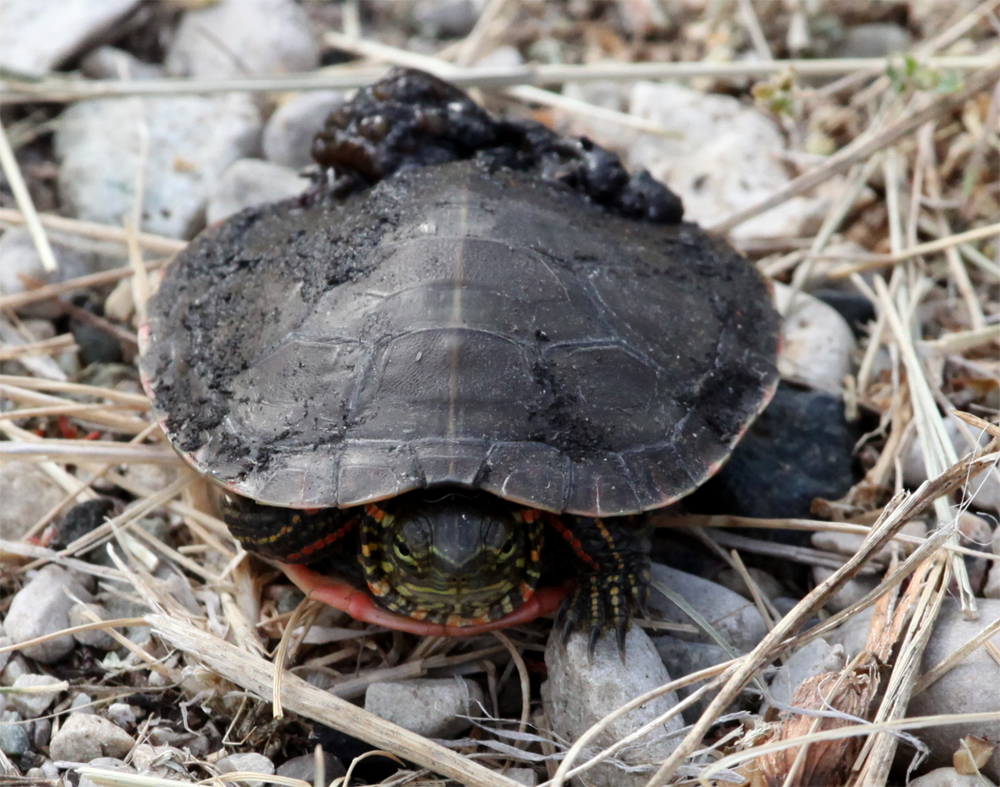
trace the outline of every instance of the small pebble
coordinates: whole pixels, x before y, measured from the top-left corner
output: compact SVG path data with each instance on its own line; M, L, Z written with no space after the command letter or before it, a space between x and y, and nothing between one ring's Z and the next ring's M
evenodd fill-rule
M43 719L33 719L30 725L31 729L30 733L32 748L37 751L41 751L47 748L50 741L52 729L52 723L50 719L45 718Z
M78 713L94 715L96 712L94 708L91 704L93 700L90 696L84 693L79 693L72 699L69 710L72 713Z
M874 306L870 300L861 292L832 289L820 289L811 293L821 301L837 311L849 326L855 339L867 336L868 326L876 317Z
M319 49L303 7L292 0L222 0L211 4L194 7L185 12L178 26L165 61L166 70L172 75L214 79L241 78L258 75L274 75L311 71L319 65Z
M52 676L41 674L26 673L20 676L13 684L14 693L7 696L12 702L15 710L19 712L23 718L32 719L42 715L55 701L59 695L60 691L38 691L34 692L18 691L34 687L52 686L62 683L59 679Z
M134 738L110 721L96 715L71 713L65 720L61 728L52 738L50 745L50 755L56 760L87 763L98 757L110 757L125 758L135 744Z
M140 4L140 0L43 0L5 0L2 11L3 23L0 27L0 67L31 76L42 76L78 53L85 44L108 29Z
M458 716L481 716L483 712L480 704L485 702L483 691L475 682L461 678L422 679L375 683L368 687L365 696L365 710L425 737L436 738L453 738L471 727L471 722Z
M262 137L262 147L265 157L271 162L297 170L315 164L311 152L313 138L323 127L329 113L344 102L344 95L338 91L309 91L296 94L278 107L265 125Z
M299 779L310 784L316 783L316 759L313 753L289 759L277 768L276 774L283 777ZM339 759L331 753L324 750L323 755L325 785L346 774L346 769Z
M135 711L132 706L126 703L119 702L110 704L107 708L107 715L110 720L119 727L126 730L134 729L137 723L137 719Z
M158 66L143 62L127 51L110 46L101 46L88 54L81 62L80 67L84 75L91 79L124 79L135 81L160 78L163 70Z
M310 183L309 179L300 177L293 169L258 159L239 159L231 164L214 186L209 196L206 219L209 224L218 222L246 208L281 200L301 194Z
M54 144L60 161L59 188L67 206L77 218L119 226L132 210L137 171L142 159L141 128L149 128L148 152L145 158L142 229L175 238L189 237L202 227L205 205L212 186L230 163L257 151L261 126L258 108L245 94L232 94L222 97L183 96L142 99L101 99L73 104L60 115Z
M846 29L844 39L833 49L832 56L838 58L880 58L907 51L911 44L911 37L906 29L896 24L884 22L874 22L855 25Z
M535 770L528 768L510 768L504 775L508 778L519 784L529 787L536 787L539 783L539 778L538 774Z
M421 36L427 38L463 38L471 31L477 20L484 3L480 0L429 0L418 0L413 7L413 17Z
M943 767L931 771L909 781L906 787L995 787L994 783L980 774L971 774L967 775L958 773L954 767Z
M775 285L776 306L784 318L783 344L778 357L778 368L784 379L802 383L814 389L839 394L843 387L843 380L851 372L851 353L855 346L855 338L849 325L837 311L813 296L803 292L794 293L790 287L779 283Z
M271 760L263 755L253 752L246 753L235 753L221 759L216 763L216 767L220 773L245 772L275 775L275 766ZM247 780L240 782L248 787L264 787L265 781Z
M5 686L12 686L20 676L31 672L26 659L19 652L11 652L8 661L0 675L0 685Z
M11 757L20 757L31 750L30 739L26 725L22 721L21 716L15 711L3 711L0 715L0 752Z
M33 526L65 497L65 492L50 476L35 463L12 461L4 463L0 475L0 500L4 501L0 509L0 531L5 539L17 541Z
M16 644L59 631L69 626L68 611L75 602L65 593L66 589L82 601L88 602L92 599L89 593L75 576L58 566L51 564L40 569L33 579L15 595L10 605L5 622L5 630ZM23 655L44 663L51 663L63 657L73 649L75 641L71 635L65 635L22 649Z
M579 634L570 637L564 648L561 641L561 631L554 628L546 647L545 662L548 668L548 680L542 687L543 705L554 733L573 742L595 723L634 698L668 682L671 678L650 638L639 626L633 626L627 634L625 660L623 664L614 636L604 636L598 641L592 659L588 647L588 636ZM683 720L679 714L626 751L619 752L618 756L631 765L660 764L674 749L682 738L674 734L683 728ZM593 742L593 746L603 748L624 737L676 705L678 701L675 691L655 699L612 722ZM610 764L601 764L587 772L586 781L596 787L630 787L647 784L649 774L622 771Z
M654 563L651 567L652 582L665 585L684 598L695 611L701 614L716 631L740 652L748 652L767 634L767 628L761 615L754 604L736 593L716 583L676 569ZM654 587L651 593L648 605L655 619L690 625L692 621L684 612L658 592ZM713 641L708 633L692 635L676 633L677 638L707 642Z
M633 85L630 102L631 113L683 134L679 140L645 133L628 149L628 165L631 170L647 169L653 177L665 183L684 200L686 218L704 225L711 225L734 212L755 204L789 183L789 174L780 157L786 150L786 142L776 123L754 107L748 107L734 97L703 92L672 83L640 82ZM830 200L824 197L794 197L779 206L740 224L730 233L735 239L808 234L829 206Z

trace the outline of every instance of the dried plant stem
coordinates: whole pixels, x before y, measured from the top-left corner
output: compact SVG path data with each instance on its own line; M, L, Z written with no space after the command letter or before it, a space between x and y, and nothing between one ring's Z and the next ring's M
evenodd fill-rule
M848 170L856 163L865 160L874 153L893 144L898 140L913 132L925 123L963 105L968 99L992 85L1000 74L1000 66L981 71L970 77L962 90L943 96L930 105L908 116L885 128L873 128L867 133L833 155L823 164L801 175L760 202L737 212L707 229L711 232L723 235L740 224L785 202L793 197L806 193L835 175Z
M2 124L0 122L0 167L5 175L19 207L41 261L43 269L50 273L58 271L58 264L22 174L13 150L10 145Z
M370 744L398 754L434 771L473 787L517 787L517 783L485 768L456 753L367 712L332 694L313 687L293 674L285 674L282 692L282 704L287 710L360 738ZM146 618L157 635L226 679L268 702L271 697L272 665L260 656L247 652L182 620L163 615L151 615Z
M119 227L43 213L37 216L44 227L54 231L76 234L90 239L110 241L125 244L127 240L126 230ZM139 245L151 252L170 254L176 253L186 247L186 241L148 233L138 233L137 238ZM19 225L27 223L27 218L22 212L7 208L0 208L0 224Z

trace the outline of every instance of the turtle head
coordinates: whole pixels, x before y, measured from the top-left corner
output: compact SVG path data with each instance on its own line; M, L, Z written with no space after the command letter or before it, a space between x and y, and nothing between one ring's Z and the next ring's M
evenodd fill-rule
M497 619L513 611L533 594L539 578L542 530L537 510L519 508L489 495L455 491L429 491L402 496L383 505L367 505L361 536L361 561L369 588L383 607L410 617L453 625L473 625Z

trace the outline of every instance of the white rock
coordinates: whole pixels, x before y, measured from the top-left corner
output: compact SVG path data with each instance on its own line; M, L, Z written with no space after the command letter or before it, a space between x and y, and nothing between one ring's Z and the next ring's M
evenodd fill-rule
M185 12L166 58L166 69L170 74L205 78L231 78L308 71L319 66L319 50L305 11L292 0L223 0Z
M0 499L3 503L0 507L0 529L4 539L17 540L65 497L65 493L38 465L28 462L5 462L0 471Z
M90 79L128 79L133 81L158 78L162 76L160 67L143 62L127 51L110 46L101 46L88 54L81 62L81 71Z
M276 109L265 126L262 137L262 148L265 156L269 161L299 170L314 163L311 153L313 138L323 127L329 113L344 102L344 95L338 91L310 91L297 94L286 100Z
M19 757L29 751L31 747L30 740L26 724L22 724L21 715L14 711L0 711L0 752L9 756Z
M68 610L68 618L70 627L93 623L93 619L85 613L89 611L97 615L100 620L110 619L107 613L99 604L90 603L88 604L75 604ZM104 650L110 650L116 646L116 642L109 633L101 629L94 629L88 631L80 632L73 635L76 640L82 644Z
M413 17L419 29L420 34L425 37L460 38L468 34L472 29L484 4L482 0L417 0L413 9Z
M908 782L906 787L996 787L993 783L981 775L972 774L968 775L959 773L954 767L943 767L931 771Z
M570 637L564 648L561 642L561 631L554 628L545 652L548 680L542 687L543 705L554 732L570 741L575 741L596 722L636 697L670 681L670 677L650 639L640 627L633 626L626 638L626 662L622 663L614 636L604 636L598 641L592 660L588 651L588 635L579 633ZM673 750L681 739L674 734L683 728L683 721L679 714L640 741L619 752L617 757L630 765L648 765L655 769ZM651 701L611 723L591 744L603 749L664 713L677 704L677 694L672 692ZM645 784L651 774L647 772L626 772L610 764L601 764L584 775L587 783L600 787L628 787Z
M668 635L660 635L653 638L654 644L661 659L674 679L676 679L730 660L729 654L719 645L712 643L687 641ZM681 712L687 724L695 723L711 701L711 697L704 697ZM677 694L682 701L704 684L700 682L677 689Z
M851 372L851 353L856 343L849 325L837 311L813 296L802 292L794 293L790 287L777 283L775 287L775 298L777 309L784 316L783 328L784 332L783 343L778 360L778 368L783 378L802 382L813 388L836 394L841 391L843 378Z
M771 695L775 702L786 705L790 704L799 685L810 678L823 673L842 670L846 663L845 653L842 645L832 645L820 638L808 643L793 653L774 675L770 685ZM763 716L769 704L765 704L759 714Z
M912 39L906 29L892 23L878 22L880 23L864 23L847 28L845 36L832 53L833 57L846 58L879 58L908 50Z
M643 135L629 148L628 161L631 169L647 168L655 178L664 182L684 200L686 218L708 226L734 212L755 204L789 182L789 176L779 155L785 148L785 142L775 123L758 111L729 96L702 93L676 84L639 82L633 86L630 103L632 113L684 134L683 139L672 139L661 136ZM735 238L783 236L805 234L821 216L828 204L825 198L797 197L736 227L731 234Z
M30 75L41 76L83 49L88 41L109 27L140 4L140 0L11 0L0 0L0 67Z
M767 627L755 605L738 594L718 584L694 575L654 563L651 567L651 575L653 583L662 583L680 595L699 613L728 641L739 651L748 652L767 634ZM653 587L648 606L658 620L692 625L691 619L672 602ZM681 639L709 642L713 641L707 633L691 634L677 632L673 635Z
M527 787L535 787L539 784L537 772L529 768L510 768L504 775L508 778Z
M235 753L221 759L215 764L220 773L245 772L258 773L266 775L275 775L275 767L272 761L264 755L252 752L245 753ZM241 783L251 787L263 787L267 782L261 781L249 780Z
M119 226L132 211L144 129L148 132L148 153L144 170L143 229L172 237L190 237L203 225L203 211L212 185L233 161L252 154L259 144L260 114L252 101L243 94L233 94L222 98L186 97L94 101L78 103L62 113L54 144L61 160L59 183L62 196L78 218Z
M61 683L59 679L49 675L28 673L20 676L13 684L14 693L7 696L12 702L15 710L19 712L23 718L30 719L41 715L49 708L59 695L59 691L45 691L29 692L23 690L35 687L42 687L51 686Z
M231 165L213 187L209 199L206 214L207 223L212 224L246 208L280 200L300 194L310 183L310 179L300 177L294 169L258 159L239 159Z
M437 679L416 679L392 682L375 683L368 687L365 696L365 710L425 737L440 738L454 737L470 727L471 722L458 716L482 716L480 704L485 701L482 689L472 681L457 677Z
M970 734L987 738L993 742L1000 740L1000 667L985 647L979 647L924 691L912 697L907 710L907 716L990 712L997 713L996 721L925 727L911 732L931 747L930 766L951 764L952 755L962 738ZM921 672L925 673L956 651L985 628L1000 619L1000 600L978 599L979 620L964 620L957 599L947 598L938 614L933 632L921 659ZM1000 776L1000 747L982 769L984 775L996 782ZM996 647L1000 647L1000 633L996 633L988 640Z
M68 627L68 610L74 603L64 589L68 590L81 600L86 602L91 600L90 594L71 573L51 563L39 570L35 577L15 595L10 605L4 625L7 633L16 644L57 632ZM56 661L71 651L75 642L71 635L65 635L20 650L27 657L45 663Z
M1000 469L994 467L980 473L968 481L963 488L963 494L976 507L1000 513ZM963 431L963 427L979 439L981 447L989 441L989 436L962 423L952 416L944 416L944 428L959 457L967 454L973 449ZM903 462L903 480L908 487L916 488L927 479L927 473L919 441L914 438Z
M120 266L127 261L119 248L113 248L105 243L99 243L61 233L46 231L59 268L56 272L50 273L44 270L35 245L26 227L13 227L5 230L0 240L0 292L11 294L24 292L30 282L55 283Z
M125 758L135 744L134 738L111 722L97 715L71 713L66 719L62 727L53 737L50 744L50 756L55 760L59 760L86 763L98 757Z

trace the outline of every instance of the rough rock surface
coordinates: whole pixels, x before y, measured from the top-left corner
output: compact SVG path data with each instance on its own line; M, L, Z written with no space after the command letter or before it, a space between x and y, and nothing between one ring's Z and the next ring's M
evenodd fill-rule
M170 74L206 78L235 78L256 75L280 74L312 70L319 65L319 50L304 9L292 0L224 0L187 11L181 20L166 60L166 69Z
M393 682L375 683L368 688L365 697L365 710L426 737L439 738L453 737L469 728L471 722L459 716L479 716L483 714L479 704L485 701L482 689L472 681L460 678L445 678L441 679L416 679Z
M613 636L602 637L598 642L592 660L588 651L588 637L572 636L563 648L560 631L554 630L546 647L545 660L548 670L548 682L542 686L543 704L554 732L573 742L600 719L635 698L672 680L651 641L641 628L634 626L627 634L625 660L623 664ZM648 765L654 768L673 750L681 738L674 734L684 726L679 714L640 741L619 752L617 757L630 765ZM602 748L624 737L676 705L678 696L672 692L654 699L611 723L591 745ZM627 772L609 764L602 764L587 772L585 779L596 787L628 787L645 784L651 775L646 772Z
M78 218L119 226L133 211L137 173L142 159L144 135L149 134L144 176L142 229L171 237L189 237L203 225L205 204L212 185L233 161L253 154L258 147L261 124L257 107L245 95L233 94L219 99L195 96L148 99L83 101L67 109L61 116L54 143L60 160L59 186L66 203Z
M4 623L5 631L16 644L59 631L68 627L68 612L74 602L64 590L68 590L82 601L88 602L92 597L73 574L51 563L39 570L35 577L15 595L8 610ZM24 655L43 663L54 662L71 651L75 641L71 635L65 635L22 649Z
M794 293L789 286L775 284L776 305L783 318L783 343L778 360L778 367L783 379L801 382L814 389L839 394L843 387L843 379L851 370L851 353L855 345L854 335L846 320L832 307L811 295L802 292Z
M652 564L651 577L654 585L649 602L649 608L657 619L690 625L692 621L683 611L656 590L655 585L659 583L665 585L680 595L699 613L734 647L742 653L753 648L767 632L766 626L754 603L727 588L700 577L659 564ZM682 639L693 639L705 642L713 642L707 633L692 635L678 632L674 635Z
M61 728L53 737L50 744L50 754L53 759L77 762L88 762L98 757L109 757L124 758L135 744L134 738L111 722L97 715L71 713Z
M776 124L760 112L729 96L704 93L675 84L639 82L633 86L630 103L632 113L683 133L683 139L669 139L661 136L643 135L629 150L629 166L634 169L645 168L657 179L667 183L685 202L686 218L708 226L736 211L756 203L787 183L789 176L779 156L785 149L785 143ZM736 227L731 234L737 238L801 234L817 219L825 200L797 197Z
M140 4L140 0L16 0L1 0L0 6L0 67L33 76L41 76L83 49L90 40Z

